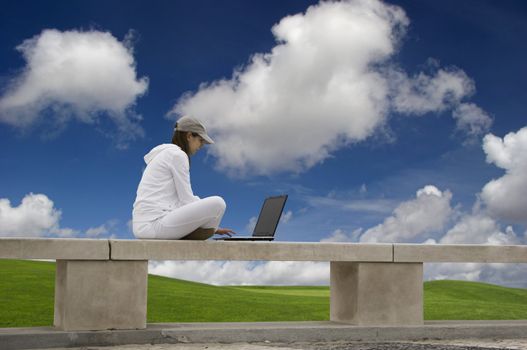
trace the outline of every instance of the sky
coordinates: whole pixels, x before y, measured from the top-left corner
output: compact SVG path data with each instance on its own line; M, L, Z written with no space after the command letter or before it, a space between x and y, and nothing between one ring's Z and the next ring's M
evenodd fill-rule
M200 197L216 195L224 197L228 207L221 225L242 234L251 234L264 197L286 193L290 195L275 237L277 241L317 242L526 244L527 240L527 128L525 112L527 69L527 4L523 1L454 0L432 1L193 1L1 1L0 23L0 237L134 238L129 224L137 187L145 166L143 156L156 145L170 142L175 119L187 114L202 120L216 144L207 146L190 160L193 192ZM153 261L149 267L152 273L216 284L328 284L329 264L292 262ZM425 264L425 279L464 279L527 288L527 271L517 264Z

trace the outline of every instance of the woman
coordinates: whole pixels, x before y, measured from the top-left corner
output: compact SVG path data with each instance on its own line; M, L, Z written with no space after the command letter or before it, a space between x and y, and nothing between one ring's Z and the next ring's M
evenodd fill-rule
M213 140L207 135L206 130L202 123L196 119L185 115L177 121L171 144L162 144L152 149L144 158L147 165L137 190L137 194L133 209L133 233L137 238L146 239L191 239L204 240L210 238L213 234L228 235L234 234L233 230L218 228L226 208L225 200L218 196L214 196L201 199L193 194L190 181L190 157L206 144L214 144Z

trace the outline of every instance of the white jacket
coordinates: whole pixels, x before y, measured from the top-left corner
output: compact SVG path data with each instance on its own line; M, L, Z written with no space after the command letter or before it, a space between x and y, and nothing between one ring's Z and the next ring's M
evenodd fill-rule
M191 188L188 156L179 146L172 144L163 144L155 147L149 153L145 155L144 159L147 165L143 173L142 178L138 186L136 199L133 206L133 223L150 222L164 216L173 209L177 208L200 199L198 196L194 196Z

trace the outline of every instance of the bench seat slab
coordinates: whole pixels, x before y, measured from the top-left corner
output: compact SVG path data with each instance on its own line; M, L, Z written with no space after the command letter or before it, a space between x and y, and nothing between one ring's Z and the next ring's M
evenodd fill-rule
M362 325L423 325L423 263L400 263L340 262L331 261L330 266L330 321Z
M148 261L99 261L57 260L56 269L54 326L61 330L96 330L119 329L146 329L147 281Z
M0 238L0 259L51 259L58 260L62 259L67 260L109 260L110 250L108 240L98 239L80 239L76 238L72 239L30 238Z
M389 262L393 261L393 244L326 243L306 242L237 242L203 241L159 240L110 240L111 252L110 260L233 260L294 261L374 261Z
M527 245L498 245L446 244L435 245L415 244L394 244L394 262L453 262L492 263L527 263Z

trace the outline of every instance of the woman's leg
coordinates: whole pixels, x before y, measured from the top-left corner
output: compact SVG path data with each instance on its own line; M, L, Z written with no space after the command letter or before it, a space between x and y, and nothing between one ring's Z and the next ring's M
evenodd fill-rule
M153 222L133 222L133 233L136 238L141 239L155 239L155 233L153 227Z
M189 234L180 239L185 240L206 240L214 235L216 229L212 228L198 228Z
M199 229L208 229L214 234L220 223L225 211L226 207L225 201L220 197L215 196L205 198L176 209L172 211L156 222L154 226L156 239L181 239ZM211 237L195 232L194 237L202 237L199 239L205 239Z

